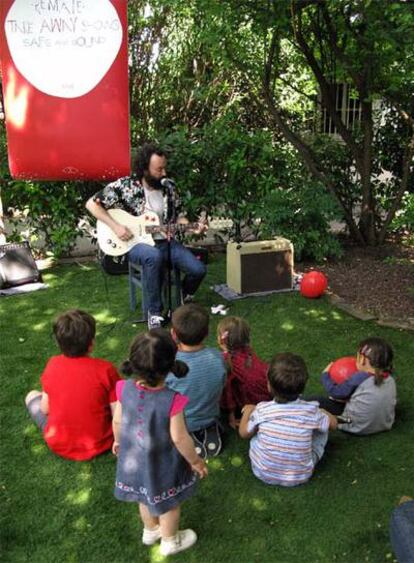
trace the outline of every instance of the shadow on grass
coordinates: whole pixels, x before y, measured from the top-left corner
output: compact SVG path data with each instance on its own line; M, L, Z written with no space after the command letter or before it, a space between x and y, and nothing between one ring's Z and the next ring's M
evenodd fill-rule
M414 345L409 334L358 321L332 308L325 299L311 301L293 293L241 300L230 304L230 313L245 317L251 326L253 347L260 356L269 360L276 352L289 351L299 353L305 358L311 375L306 392L320 391L319 374L331 359L354 353L360 340L370 335L384 336L395 348L399 404L396 423L392 432L361 438L333 432L325 455L308 484L292 489L266 486L252 475L248 455L249 442L240 440L233 431L227 436L223 454L209 461L210 476L199 485L199 491L183 505L182 526L196 529L200 539L196 546L179 557L180 561L227 562L280 561L383 561L390 550L386 531L390 512L400 496L412 490L414 424L412 364ZM131 322L137 316L129 310L127 277L104 276L94 264L58 268L44 274L49 290L0 300L2 331L2 387L0 416L5 433L1 444L2 466L2 520L4 561L38 561L103 562L160 561L158 548L144 548L140 542L141 528L135 506L115 501L113 493L116 460L109 452L90 462L75 463L60 459L49 451L36 427L30 423L24 405L24 396L30 389L39 387L39 377L48 358L58 352L51 336L51 322L56 315L69 308L82 308L96 316L98 332L94 355L105 357L117 365L124 359L131 339L138 332L146 330L144 324L134 327ZM208 307L221 301L208 287L224 280L224 261L220 259L211 265L208 278L197 295L198 302ZM211 317L209 345L215 346L215 330L220 317Z

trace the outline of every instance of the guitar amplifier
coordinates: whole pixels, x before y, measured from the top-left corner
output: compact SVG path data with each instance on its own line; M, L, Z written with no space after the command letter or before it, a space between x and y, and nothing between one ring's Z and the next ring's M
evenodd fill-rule
M227 286L240 294L245 294L270 291L284 291L292 289L293 281L293 265L294 251L292 243L287 239L280 237L270 240L241 243L229 242L227 246Z

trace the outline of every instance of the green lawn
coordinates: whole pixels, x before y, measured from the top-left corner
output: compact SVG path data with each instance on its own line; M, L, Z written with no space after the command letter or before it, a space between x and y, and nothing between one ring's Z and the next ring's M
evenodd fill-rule
M414 440L414 384L412 374L414 343L412 334L358 321L331 307L327 300L306 300L296 293L241 300L232 304L231 313L245 317L252 326L253 345L259 355L268 359L278 351L294 351L304 356L311 374L307 392L320 391L319 374L330 360L353 353L359 341L370 335L379 335L390 341L394 348L399 400L396 425L391 432L359 439L339 432L332 434L326 454L310 483L294 489L285 489L263 485L251 474L248 458L248 444L233 434L228 436L222 456L209 462L209 477L200 484L198 493L183 506L182 526L195 528L200 539L195 547L175 558L180 561L207 562L338 562L393 561L388 534L389 514L402 494L413 494ZM51 334L51 321L59 313L69 308L84 308L99 321L95 354L119 364L125 356L130 339L145 326L130 323L134 316L129 310L127 278L105 276L94 264L57 267L44 274L49 289L31 294L0 299L1 339L1 499L2 560L17 562L112 562L161 561L157 548L146 548L140 544L141 528L134 505L117 502L112 495L116 459L108 453L90 462L76 463L58 458L47 449L40 434L25 412L24 395L39 384L39 377L47 359L57 353ZM223 300L209 289L212 284L225 281L224 257L220 255L210 263L208 278L198 296L199 302L208 307ZM209 343L215 346L215 329L218 317L212 317Z

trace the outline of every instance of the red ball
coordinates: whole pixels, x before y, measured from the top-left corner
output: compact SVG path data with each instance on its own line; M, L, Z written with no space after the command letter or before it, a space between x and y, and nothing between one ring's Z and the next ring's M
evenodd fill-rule
M302 295L308 298L316 298L321 296L326 290L328 285L328 281L326 277L322 272L316 271L311 271L304 275L301 282L300 289Z
M333 363L329 370L329 374L331 378L334 382L339 384L343 382L354 374L358 370L356 360L356 358L352 356L347 356L338 359Z

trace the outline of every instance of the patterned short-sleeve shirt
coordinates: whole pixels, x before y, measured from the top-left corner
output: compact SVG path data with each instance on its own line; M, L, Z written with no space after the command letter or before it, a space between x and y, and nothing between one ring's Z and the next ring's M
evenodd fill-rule
M93 200L101 205L106 209L120 208L134 215L138 216L144 213L146 204L145 197L145 191L143 186L137 178L133 176L123 177L107 185L93 196ZM167 222L167 195L164 191L163 195L164 199L164 211L163 222ZM181 212L181 201L175 193L175 210L177 214Z

